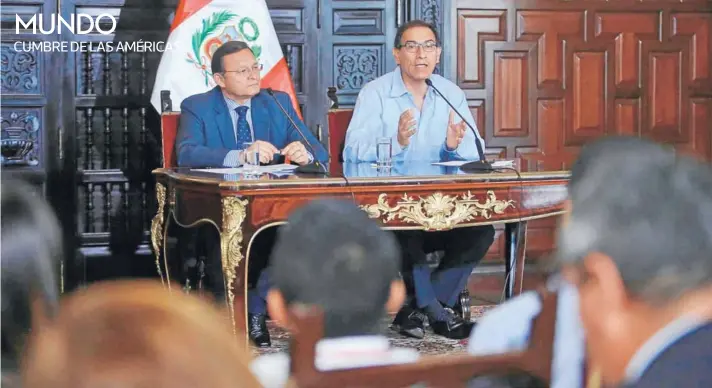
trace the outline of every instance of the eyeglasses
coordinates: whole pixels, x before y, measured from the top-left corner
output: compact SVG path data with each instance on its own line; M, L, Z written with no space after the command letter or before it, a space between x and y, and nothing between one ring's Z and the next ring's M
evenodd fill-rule
M430 40L422 43L412 41L408 41L404 44L400 44L397 48L405 48L406 52L412 53L416 52L420 46L426 52L431 52L435 50L439 45L434 41Z
M263 69L263 65L261 64L256 64L249 68L245 68L238 70L227 71L227 70L222 72L225 73L235 73L240 76L245 78L249 76L252 72L259 72Z

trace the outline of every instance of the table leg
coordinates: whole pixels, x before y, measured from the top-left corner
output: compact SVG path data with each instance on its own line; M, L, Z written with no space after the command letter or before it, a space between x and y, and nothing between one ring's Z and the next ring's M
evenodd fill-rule
M164 185L160 183L156 183L157 212L152 221L151 226L151 241L155 257L155 261L158 273L164 286L166 285L166 281L164 274L167 269L162 267L162 255L165 236L166 222L168 210L165 205L166 199L166 189Z
M234 334L244 336L247 345L246 323L247 316L246 311L245 288L247 283L244 259L246 250L243 243L243 224L246 217L248 201L235 197L223 197L222 202L222 229L220 234L221 246L221 260L227 300L227 306L233 328Z
M509 299L521 293L523 283L526 241L526 231L527 225L526 221L510 223L505 224L505 299Z

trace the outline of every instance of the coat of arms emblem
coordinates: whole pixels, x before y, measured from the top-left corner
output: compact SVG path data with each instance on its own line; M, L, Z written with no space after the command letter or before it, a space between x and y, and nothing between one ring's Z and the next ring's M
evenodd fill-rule
M186 60L197 68L203 74L206 86L215 87L210 66L213 53L225 42L236 40L243 41L249 45L258 61L259 61L261 52L261 45L255 44L260 34L257 24L249 17L241 17L229 11L221 11L214 13L207 18L202 20L202 26L192 35L191 44L193 52L188 52Z

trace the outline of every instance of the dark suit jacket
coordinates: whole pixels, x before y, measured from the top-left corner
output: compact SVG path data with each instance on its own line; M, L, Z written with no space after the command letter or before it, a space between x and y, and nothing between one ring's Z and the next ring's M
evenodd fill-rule
M712 387L712 323L708 323L682 337L660 353L646 369L640 379L636 382L625 386L627 388L647 388L651 387L682 388Z
M182 167L222 167L226 154L231 150L237 149L234 127L223 96L219 86L209 91L188 97L182 102L180 122L176 140L177 164ZM279 149L294 141L303 141L299 134L271 97L263 90L251 99L251 118L255 139L269 142ZM313 158L323 163L328 162L328 152L298 117L289 97L286 93L275 91L275 96L308 139L316 154Z

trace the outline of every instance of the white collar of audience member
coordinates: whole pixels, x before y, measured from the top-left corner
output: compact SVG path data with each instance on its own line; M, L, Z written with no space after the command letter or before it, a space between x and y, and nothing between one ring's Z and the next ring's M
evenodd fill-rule
M392 73L392 83L390 93L390 97L400 97L404 95L409 93L403 80L400 66L397 66ZM429 94L434 93L433 89L429 87L427 93ZM431 75L431 80L435 84L437 84Z
M658 331L652 336L640 347L629 361L625 371L625 383L634 383L639 379L654 360L664 351L686 335L710 322L693 314L686 314L673 321Z
M368 336L356 336L321 339L316 346L316 356L315 367L320 370L330 370L372 366L415 362L419 355L416 350L404 348L391 348L388 340L385 336L372 335Z

